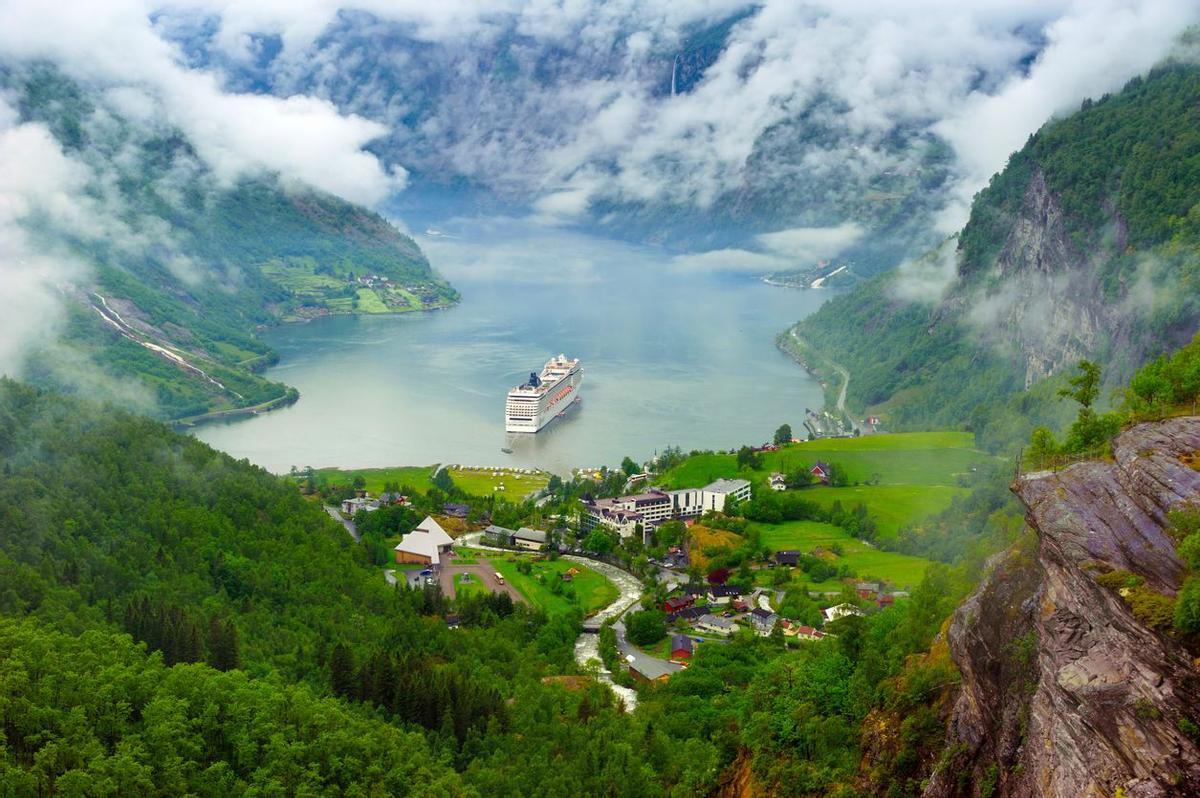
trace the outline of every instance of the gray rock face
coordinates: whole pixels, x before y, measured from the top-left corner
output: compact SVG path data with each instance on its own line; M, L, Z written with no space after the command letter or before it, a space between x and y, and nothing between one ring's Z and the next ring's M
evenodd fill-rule
M1187 464L1200 446L1200 418L1184 418L1134 427L1116 440L1114 463L1086 462L1057 473L1027 474L1013 485L1039 538L1036 557L1010 552L996 559L989 577L956 614L950 629L951 652L964 677L947 733L952 760L932 777L925 795L935 798L984 795L990 783L996 796L1103 797L1200 795L1200 749L1178 726L1183 718L1195 722L1200 712L1200 675L1187 652L1176 641L1141 624L1118 595L1094 581L1100 571L1123 568L1143 577L1147 586L1170 596L1177 592L1185 572L1164 529L1167 511L1200 498L1200 474Z

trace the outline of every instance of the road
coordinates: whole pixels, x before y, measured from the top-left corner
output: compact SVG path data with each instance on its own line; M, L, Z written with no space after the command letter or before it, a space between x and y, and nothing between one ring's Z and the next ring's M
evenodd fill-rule
M324 508L330 517L342 524L346 529L356 543L360 542L360 535L357 530L356 525L352 520L345 519L336 507L325 505Z
M624 625L620 619L640 601L644 586L634 575L607 563L575 555L562 555L562 559L590 568L601 574L619 589L619 597L586 621L587 628L594 630L607 620L617 619L614 625L618 650L624 663L630 655L634 658L632 664L643 673L672 673L682 669L681 665L647 655L628 642ZM597 634L593 631L583 631L577 639L574 650L577 663L583 667L600 662ZM600 663L598 679L609 686L631 712L636 706L636 691L613 683L612 674ZM508 553L506 550L479 544L482 533L470 533L457 539L454 546Z
M836 408L839 413L845 415L845 404L850 376L848 370L824 356L825 361L841 378L841 385L836 404ZM790 332L793 339L810 351L814 351L797 333L795 328L792 328Z
M496 571L484 564L472 564L458 565L448 564L442 566L439 571L439 581L442 592L447 598L454 599L456 594L454 583L454 576L458 574L470 574L473 581L496 593L507 593L515 602L528 603L525 597L511 585L507 583L500 584L496 578Z

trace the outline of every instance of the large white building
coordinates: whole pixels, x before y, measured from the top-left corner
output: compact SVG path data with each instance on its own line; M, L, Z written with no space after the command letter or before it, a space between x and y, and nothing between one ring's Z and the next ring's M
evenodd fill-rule
M697 517L709 511L723 512L729 496L740 502L751 498L751 483L743 479L720 479L702 488L693 488L668 491L652 488L644 493L609 499L599 499L585 505L582 522L585 531L603 525L617 532L624 538L632 536L639 524L645 529L650 529L665 521Z

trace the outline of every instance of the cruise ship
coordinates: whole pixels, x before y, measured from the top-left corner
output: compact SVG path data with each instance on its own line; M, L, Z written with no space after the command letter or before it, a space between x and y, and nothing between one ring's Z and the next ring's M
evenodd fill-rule
M506 432L521 433L536 433L554 418L563 413L575 402L579 400L579 388L584 374L579 359L569 359L561 354L547 361L540 374L532 372L528 381L509 391L506 402Z

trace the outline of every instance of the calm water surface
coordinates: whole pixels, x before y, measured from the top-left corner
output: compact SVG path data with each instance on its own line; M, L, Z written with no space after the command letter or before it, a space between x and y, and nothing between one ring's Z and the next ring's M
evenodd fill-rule
M642 460L662 447L721 448L768 439L782 421L799 428L804 408L821 404L821 388L773 345L775 334L817 309L830 293L773 288L748 275L683 270L657 251L502 219L449 221L437 234L417 235L434 265L460 289L464 300L453 309L431 313L373 317L338 317L280 327L264 336L282 357L268 376L299 388L302 398L294 406L257 417L198 429L197 436L218 448L280 473L295 465L355 467L438 463L537 466L565 474L571 467L618 463L626 453ZM583 359L582 403L536 435L509 435L502 430L505 392L558 352Z

